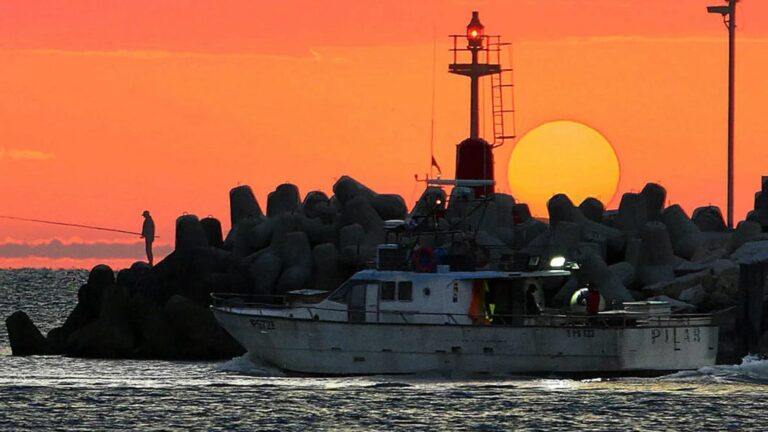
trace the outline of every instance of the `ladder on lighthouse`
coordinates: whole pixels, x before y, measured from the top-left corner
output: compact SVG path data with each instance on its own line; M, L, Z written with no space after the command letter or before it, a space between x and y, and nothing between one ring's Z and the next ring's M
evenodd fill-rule
M516 137L515 120L513 70L511 67L501 67L498 73L491 74L491 95L493 135L492 147L499 147L504 144L505 140L511 140ZM490 36L488 42L488 55L494 58L495 64L502 65L502 52L504 47L508 47L512 44L500 41L500 36ZM511 53L508 60L511 65Z

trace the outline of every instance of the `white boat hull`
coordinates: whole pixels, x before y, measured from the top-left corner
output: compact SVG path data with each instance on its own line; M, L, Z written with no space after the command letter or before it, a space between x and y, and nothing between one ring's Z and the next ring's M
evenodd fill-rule
M429 372L443 372L465 374L538 374L544 373L627 374L639 373L650 374L693 369L714 364L717 351L718 329L707 322L639 327L631 326L518 326L334 322L276 316L261 316L234 312L230 309L213 308L215 315L224 328L245 346L250 356L291 372L309 374L339 375L378 374L415 374Z

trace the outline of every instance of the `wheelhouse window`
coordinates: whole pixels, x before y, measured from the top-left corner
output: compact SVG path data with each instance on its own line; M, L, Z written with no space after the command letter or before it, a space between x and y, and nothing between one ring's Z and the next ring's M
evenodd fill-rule
M348 304L350 299L351 294L355 286L365 286L368 282L360 280L350 280L345 283L341 286L328 297L329 300L335 302L344 304Z
M402 281L398 282L397 291L397 297L399 301L412 301L413 297L412 298L413 290L413 285L411 281Z
M396 295L396 282L387 281L381 283L380 297L382 301L394 301L396 298L395 293Z

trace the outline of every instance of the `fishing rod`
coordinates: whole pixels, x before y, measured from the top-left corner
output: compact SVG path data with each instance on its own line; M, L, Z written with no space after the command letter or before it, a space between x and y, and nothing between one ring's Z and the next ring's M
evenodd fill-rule
M0 218L5 219L41 223L55 225L75 227L89 229L105 231L122 233L127 234L137 235L141 236L142 233L110 228L87 225L44 220L0 215ZM155 238L159 238L159 236L155 236Z

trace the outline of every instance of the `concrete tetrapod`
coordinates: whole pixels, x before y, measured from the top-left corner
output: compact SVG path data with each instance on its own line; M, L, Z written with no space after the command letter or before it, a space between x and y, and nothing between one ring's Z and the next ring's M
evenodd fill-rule
M178 251L195 249L193 248L208 246L205 233L200 222L196 216L191 214L186 214L177 218L176 223L175 250Z
M283 183L285 184L278 185L275 190L268 195L267 204L267 217L274 217L286 213L292 213L300 211L301 205L299 191L297 186L289 183Z
M715 206L707 206L703 207L699 207L694 210L692 216L692 220L697 227L703 232L727 232L728 230L725 221L719 208Z
M661 185L654 183L647 183L640 193L644 198L647 206L647 210L646 214L649 221L655 221L660 219L661 213L664 209L667 195L666 189Z
M231 189L229 193L230 203L230 207L231 225L233 226L244 218L253 218L260 220L264 215L256 199L250 186L242 185Z
M623 252L625 244L625 237L621 231L592 221L586 218L579 209L575 207L569 198L563 194L558 194L549 199L547 205L550 217L550 229L553 229L559 222L565 221L577 223L580 227L581 231L581 240L586 242L599 243L605 243L608 256L618 256Z
M330 205L330 201L327 195L321 191L310 191L305 197L302 203L302 208L305 216L311 219L317 218L322 220L324 210L321 204L325 204L326 208Z
M597 199L592 197L587 197L589 198L584 199L580 205L579 204L579 209L586 218L594 222L603 223L603 215L605 211L605 208L602 202Z
M641 241L638 253L636 272L637 282L642 286L654 284L663 281L674 279L674 269L678 263L674 255L672 245L667 228L663 223L654 221L646 223L641 233Z
M358 181L348 176L344 175L337 180L333 186L333 191L336 198L342 205L346 205L346 203L357 196L362 196L365 200L369 200L377 194Z
M643 227L648 220L647 210L648 206L644 195L636 193L625 193L622 197L617 215L614 221L614 227L620 230L629 236L638 236Z
M688 217L680 206L676 204L667 208L662 212L661 219L666 226L670 237L675 254L681 257L689 260L693 259L696 254L702 251L704 243L704 239L699 228Z

